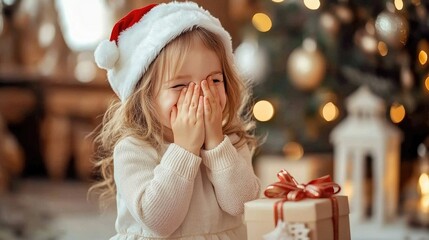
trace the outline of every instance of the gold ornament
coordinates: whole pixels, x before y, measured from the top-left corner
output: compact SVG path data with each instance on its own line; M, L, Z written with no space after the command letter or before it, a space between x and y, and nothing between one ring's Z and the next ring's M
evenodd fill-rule
M314 49L304 47L293 50L289 57L287 64L287 71L290 78L294 86L301 90L311 90L315 88L319 85L325 74L326 68L326 62L324 57L321 52L314 48Z
M408 23L406 19L400 15L387 11L382 11L377 17L375 24L377 36L388 45L395 48L400 48L406 44L409 32L409 27Z

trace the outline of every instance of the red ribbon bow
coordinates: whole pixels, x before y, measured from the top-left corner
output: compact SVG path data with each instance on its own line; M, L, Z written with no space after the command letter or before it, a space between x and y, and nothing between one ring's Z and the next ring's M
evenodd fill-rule
M327 198L337 193L341 190L340 186L332 181L330 176L328 175L312 180L305 184L299 184L286 170L282 169L277 175L279 181L269 185L264 192L264 195L269 198L282 198L288 201L298 201L305 198Z
M331 196L341 191L341 187L337 184L331 181L331 177L328 175L312 180L305 184L299 184L286 170L282 169L277 175L279 181L269 185L264 192L264 195L269 198L283 198L274 204L274 214L275 226L279 220L283 221L283 203L287 201L298 201L307 198L330 198L332 205L332 216L334 236L334 240L338 240L339 236L338 216L339 214L337 198Z

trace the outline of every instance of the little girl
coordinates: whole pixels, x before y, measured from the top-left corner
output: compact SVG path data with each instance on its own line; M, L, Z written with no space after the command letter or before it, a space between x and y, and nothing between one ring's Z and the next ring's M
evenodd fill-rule
M245 202L255 199L259 196L260 185L251 165L252 155L256 142L252 133L253 125L244 106L249 97L248 90L240 79L233 64L233 56L230 36L216 19L210 13L191 2L170 2L134 10L117 22L112 31L111 38L100 43L95 52L95 58L98 66L107 70L109 83L120 99L111 106L105 115L101 131L97 138L101 159L97 164L103 180L91 188L101 191L102 201L116 195L117 206L116 234L112 239L246 239L246 232L242 217Z

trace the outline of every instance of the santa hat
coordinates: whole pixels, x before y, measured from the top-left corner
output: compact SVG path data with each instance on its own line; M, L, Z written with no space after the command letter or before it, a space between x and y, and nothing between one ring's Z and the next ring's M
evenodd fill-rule
M136 85L151 64L163 48L171 41L184 32L191 30L196 26L203 28L218 35L224 44L227 56L232 59L232 49L231 38L229 34L222 26L219 20L193 2L169 2L171 3L154 4L138 9L133 10L115 24L112 30L110 40L105 40L100 43L96 49L94 54L96 63L99 67L107 70L108 81L115 92L123 103L132 93Z

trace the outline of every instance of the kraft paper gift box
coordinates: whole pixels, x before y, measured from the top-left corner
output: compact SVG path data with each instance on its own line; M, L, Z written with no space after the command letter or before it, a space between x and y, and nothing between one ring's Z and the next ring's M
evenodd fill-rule
M303 223L309 231L308 236L310 240L329 240L334 239L334 231L332 202L330 198L320 198L318 199L305 199L298 201L287 201L283 203L283 221L289 224L296 223ZM275 229L274 216L274 206L277 201L282 200L279 198L263 198L245 203L245 218L247 229L248 240L262 240L263 236L271 232ZM347 196L335 195L338 205L338 240L350 240L349 208Z

